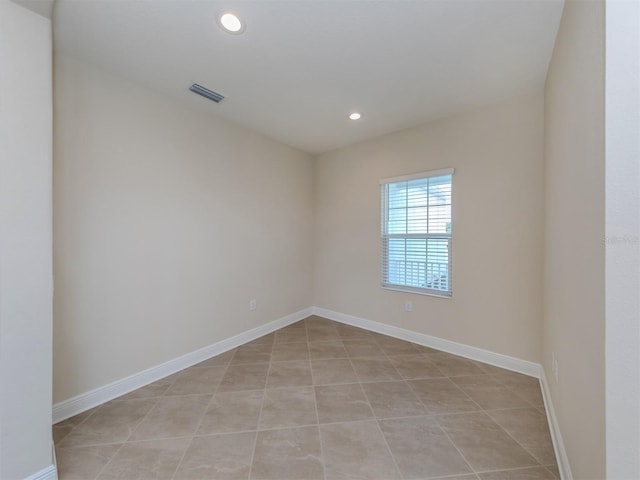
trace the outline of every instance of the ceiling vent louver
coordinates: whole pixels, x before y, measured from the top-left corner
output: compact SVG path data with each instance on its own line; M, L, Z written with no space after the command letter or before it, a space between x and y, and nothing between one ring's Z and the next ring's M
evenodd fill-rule
M210 100L216 103L220 103L225 97L217 92L210 90L194 82L189 88L189 90Z

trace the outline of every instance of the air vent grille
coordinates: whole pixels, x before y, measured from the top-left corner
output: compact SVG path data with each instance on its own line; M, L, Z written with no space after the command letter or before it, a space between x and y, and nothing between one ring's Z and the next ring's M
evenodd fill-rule
M225 97L218 93L200 85L194 82L189 88L189 90L195 93L215 102L216 103L220 103Z

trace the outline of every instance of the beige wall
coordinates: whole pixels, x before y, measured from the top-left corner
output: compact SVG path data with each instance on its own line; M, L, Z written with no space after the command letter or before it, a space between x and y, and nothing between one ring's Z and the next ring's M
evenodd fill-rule
M51 205L52 97L51 86L51 21L11 2L1 1L0 7L0 301L0 478L9 480L25 478L42 472L53 474L51 442L51 387L52 292Z
M315 253L314 277L315 305L535 362L540 361L542 301L543 128L543 94L541 89L504 102L382 137L320 156L314 163ZM380 287L380 179L452 166L456 169L453 181L453 298L447 299L385 290ZM413 301L413 312L404 312L404 300Z
M239 128L69 58L55 58L54 213L55 292L54 357L54 402L59 402L312 305L312 159L308 155ZM257 298L257 311L249 312L248 302Z
M543 364L549 380L552 400L563 437L574 478L605 478L604 341L604 207L604 1L570 1L565 6L545 88L545 136L546 166L544 261L544 321ZM559 368L558 383L553 377L550 361L555 352Z

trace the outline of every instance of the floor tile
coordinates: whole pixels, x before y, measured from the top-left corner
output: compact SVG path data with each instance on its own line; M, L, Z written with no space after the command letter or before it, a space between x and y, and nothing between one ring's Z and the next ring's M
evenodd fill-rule
M88 447L68 448L56 448L56 454L58 477L61 480L88 480L95 479L97 476L115 455L121 447L121 444L104 445Z
M480 473L478 477L482 480L554 480L555 478L545 467L533 467L532 468L528 468L512 470L505 470L496 472Z
M474 474L469 474L465 475L457 475L442 477L429 477L428 480L478 480L478 477Z
M311 368L309 361L294 361L290 362L273 362L270 367L266 384L267 388L291 386L299 386L312 385Z
M345 348L349 357L353 358L364 357L382 357L384 354L378 345L373 342L353 341L345 340L344 343Z
M451 413L466 412L480 410L480 408L473 400L448 378L442 379L432 379L410 380L406 382L411 386L430 413L440 414Z
M466 359L447 353L437 353L435 354L430 354L430 358L444 375L452 377L456 376L481 375L486 373L473 361Z
M531 404L536 407L544 409L544 404L539 379L513 372L510 372L506 374L495 375L495 378Z
M474 362L485 374L494 375L499 375L508 374L512 373L512 372L503 368L496 366L476 361Z
M249 473L256 434L254 431L245 433L235 433L197 437L193 438L175 475L175 480L206 480L210 479L223 480L248 480Z
M314 385L336 384L345 383L354 383L358 381L357 377L349 359L325 359L323 360L312 360L311 364L312 372L312 377Z
M289 361L302 360L309 361L309 352L308 343L304 342L302 343L283 343L274 345L271 357L271 361Z
M526 407L530 405L523 399L493 377L483 375L479 376L457 377L450 379L467 394L474 401L482 408L486 410L496 409Z
M131 399L129 400L113 400L101 406L86 420L74 428L63 440L59 445L63 447L84 446L125 442L138 425L159 400L155 399Z
M64 438L72 431L72 429L84 421L96 411L96 409L91 409L91 410L84 412L59 422L52 427L52 432L54 441L56 445L59 445Z
M182 396L173 396L161 398L132 434L130 440L141 440L188 436L194 434L212 397L208 395L186 395Z
M316 315L312 315L303 320L307 328L317 326L322 326L334 328L339 324L336 322L320 316Z
M91 409L68 418L59 422L54 425L57 426L64 427L69 426L74 427L85 421L91 415L96 412L99 407L96 407Z
M351 360L357 375L361 382L401 380L402 378L393 365L387 358L354 358Z
M249 364L245 365L233 365L229 366L218 387L217 392L237 391L263 389L265 386L269 365L267 364Z
M122 396L117 399L124 400L138 398L149 398L160 397L166 393L177 378L179 374L174 374L142 387Z
M308 340L306 332L306 329L302 328L301 329L287 330L281 330L276 332L274 344L282 343L290 343L307 342Z
M327 342L309 343L310 358L313 360L318 359L328 359L347 358L347 353L343 343L340 341L338 342Z
M226 370L227 366L216 366L218 367L189 368L179 373L170 387L165 393L165 395L172 395L209 394L213 394L215 391Z
M321 425L320 429L325 465L326 480L340 479L391 480L401 478L397 468L378 426L375 421L366 421L362 422L355 422Z
M283 388L269 389L265 390L264 399L260 416L260 420L259 429L265 429L291 427L309 425L318 423L316 408L314 391L312 387L289 387Z
M472 470L457 449L444 433L434 418L425 416L406 419L382 420L380 426L398 466L404 478L425 478L449 475L472 473Z
M324 478L318 426L296 428L264 431L258 432L253 462L251 468L251 479L260 480L312 480L316 479L320 480Z
M554 465L547 465L546 468L551 473L553 478L559 480L561 479L561 477L557 464L552 464Z
M256 390L252 391L244 391L220 393L216 393L207 408L198 430L198 435L204 435L218 433L225 433L257 430L259 416L263 400L263 390Z
M405 379L411 379L434 378L444 377L444 374L440 371L436 365L427 355L421 354L414 354L410 355L406 355L390 356L389 359L401 376Z
M268 344L260 344L244 345L237 348L230 363L232 365L260 363L268 363L271 359L272 344Z
M69 425L53 425L52 430L52 434L53 440L55 444L60 444L65 437L73 430L73 426Z
M395 355L416 354L420 354L421 350L418 346L410 342L397 339L391 337L381 336L377 341L377 343L385 354L391 356Z
M372 338L372 334L366 330L355 327L349 326L350 325L338 324L336 329L340 337L344 340L358 340L356 339L364 340Z
M369 419L374 418L373 412L359 384L348 384L344 385L315 386L315 391L317 410L320 423L329 423Z
M193 366L198 368L201 367L224 366L227 366L230 362L236 350L230 350L208 359Z
M426 346L418 344L414 344L415 348L422 354L424 354L442 353L442 352L436 349Z
M504 429L542 465L547 465L554 464L556 460L549 430L546 416L541 412L535 408L526 408L522 409L504 410L490 411L486 413L499 425Z
M174 473L190 441L189 437L180 439L158 440L125 443L98 476L98 480L120 480L145 479L170 480Z
M397 382L388 382L366 383L361 385L376 417L380 418L399 417L403 417L425 415L427 412L424 406L415 393L408 384L403 381Z
M327 327L319 328L307 328L307 338L310 343L322 342L333 341L340 341L341 339L336 329L332 327L331 328Z
M491 470L510 469L531 466L537 466L538 462L519 445L496 423L484 412L439 416L437 419L441 427L464 456L466 460L476 472Z

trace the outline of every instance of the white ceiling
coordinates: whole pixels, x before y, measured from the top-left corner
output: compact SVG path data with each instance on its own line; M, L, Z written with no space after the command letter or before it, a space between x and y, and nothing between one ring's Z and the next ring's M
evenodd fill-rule
M56 0L54 15L54 49L108 70L302 150L316 154L498 100L543 85L561 15L564 0L127 0ZM247 24L243 35L228 35L216 25L216 12L232 8ZM225 95L226 99L217 105L186 90L193 81ZM363 118L355 123L346 117L354 109L363 113Z

